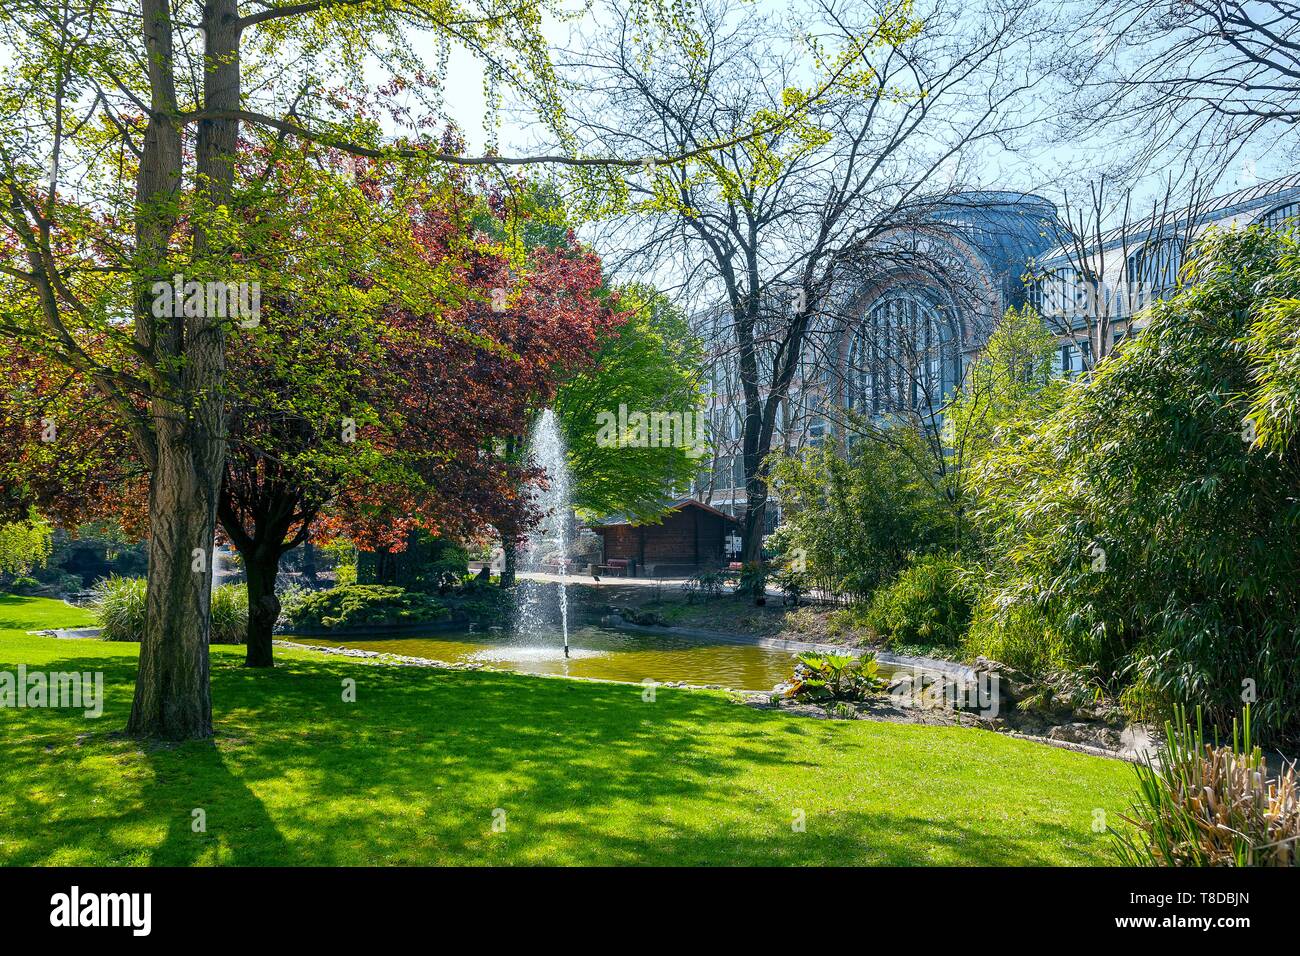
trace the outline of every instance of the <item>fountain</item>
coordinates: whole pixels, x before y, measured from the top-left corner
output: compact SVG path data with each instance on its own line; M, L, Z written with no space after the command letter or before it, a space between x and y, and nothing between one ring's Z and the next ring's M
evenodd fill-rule
M558 626L563 640L563 652L566 659L570 657L566 580L567 576L568 526L572 506L570 477L566 448L555 413L548 409L539 416L530 434L529 449L533 461L547 472L548 486L533 491L533 500L542 514L540 522L530 533L519 555L520 568L539 572L547 556L558 555L561 576L553 596L546 582L525 581L520 583L516 622L516 632L539 644Z

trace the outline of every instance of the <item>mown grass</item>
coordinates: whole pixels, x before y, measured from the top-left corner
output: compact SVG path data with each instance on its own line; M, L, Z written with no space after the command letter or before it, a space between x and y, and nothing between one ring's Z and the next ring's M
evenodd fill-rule
M290 864L1083 864L1111 862L1108 836L1092 832L1095 808L1114 814L1126 804L1132 773L1126 765L972 730L851 721L818 721L738 706L719 693L659 689L654 702L642 701L643 688L483 672L454 672L394 667L277 649L279 666L271 673L242 669L242 648L212 648L216 740L175 746L144 745L117 735L129 712L138 645L29 636L27 629L85 624L85 613L50 600L0 596L0 669L103 671L107 700L103 717L94 721L73 710L0 709L0 864ZM357 681L356 703L342 701L346 678ZM195 809L204 811L207 832L194 832ZM799 810L807 819L804 833L792 825Z

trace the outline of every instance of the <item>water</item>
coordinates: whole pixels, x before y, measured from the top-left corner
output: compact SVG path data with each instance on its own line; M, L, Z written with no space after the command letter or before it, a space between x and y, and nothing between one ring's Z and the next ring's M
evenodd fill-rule
M555 413L548 409L539 416L532 430L529 441L529 454L534 463L544 469L548 477L547 487L534 489L533 500L542 516L519 553L519 565L522 570L541 571L547 558L559 558L559 582L521 581L517 584L515 634L525 645L538 646L547 638L560 637L565 658L570 657L570 642L567 591L567 561L569 541L569 525L572 508L571 477L567 461L567 451Z
M647 680L721 686L741 690L769 690L792 674L794 659L792 652L753 645L710 643L674 636L641 632L631 633L604 627L580 627L573 632L569 658L564 656L559 632L553 631L533 644L521 644L518 637L504 632L444 633L422 637L380 638L341 641L316 637L300 638L305 643L342 646L450 662L478 662L488 669L638 682Z
M225 573L225 558L221 547L215 545L212 549L211 555L212 572L210 586L210 590L213 594L222 584Z

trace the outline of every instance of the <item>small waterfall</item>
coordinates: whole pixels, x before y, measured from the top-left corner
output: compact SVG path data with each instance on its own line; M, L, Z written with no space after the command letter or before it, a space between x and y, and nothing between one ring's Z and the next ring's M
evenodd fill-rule
M528 439L531 459L546 471L548 486L533 490L533 501L543 516L531 532L519 556L519 564L522 570L542 571L548 558L559 560L560 581L552 587L548 582L520 581L515 631L536 645L544 645L557 630L562 639L565 658L569 657L569 639L566 579L569 544L569 518L572 509L571 478L567 462L567 451L555 413L548 409L539 416Z

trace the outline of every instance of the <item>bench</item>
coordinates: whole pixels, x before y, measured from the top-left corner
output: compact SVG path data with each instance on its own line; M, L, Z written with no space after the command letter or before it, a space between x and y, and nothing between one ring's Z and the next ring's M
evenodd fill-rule
M632 563L630 559L611 559L604 564L600 565L592 565L591 570L594 577L599 573L615 574L626 577L631 576L632 570Z

